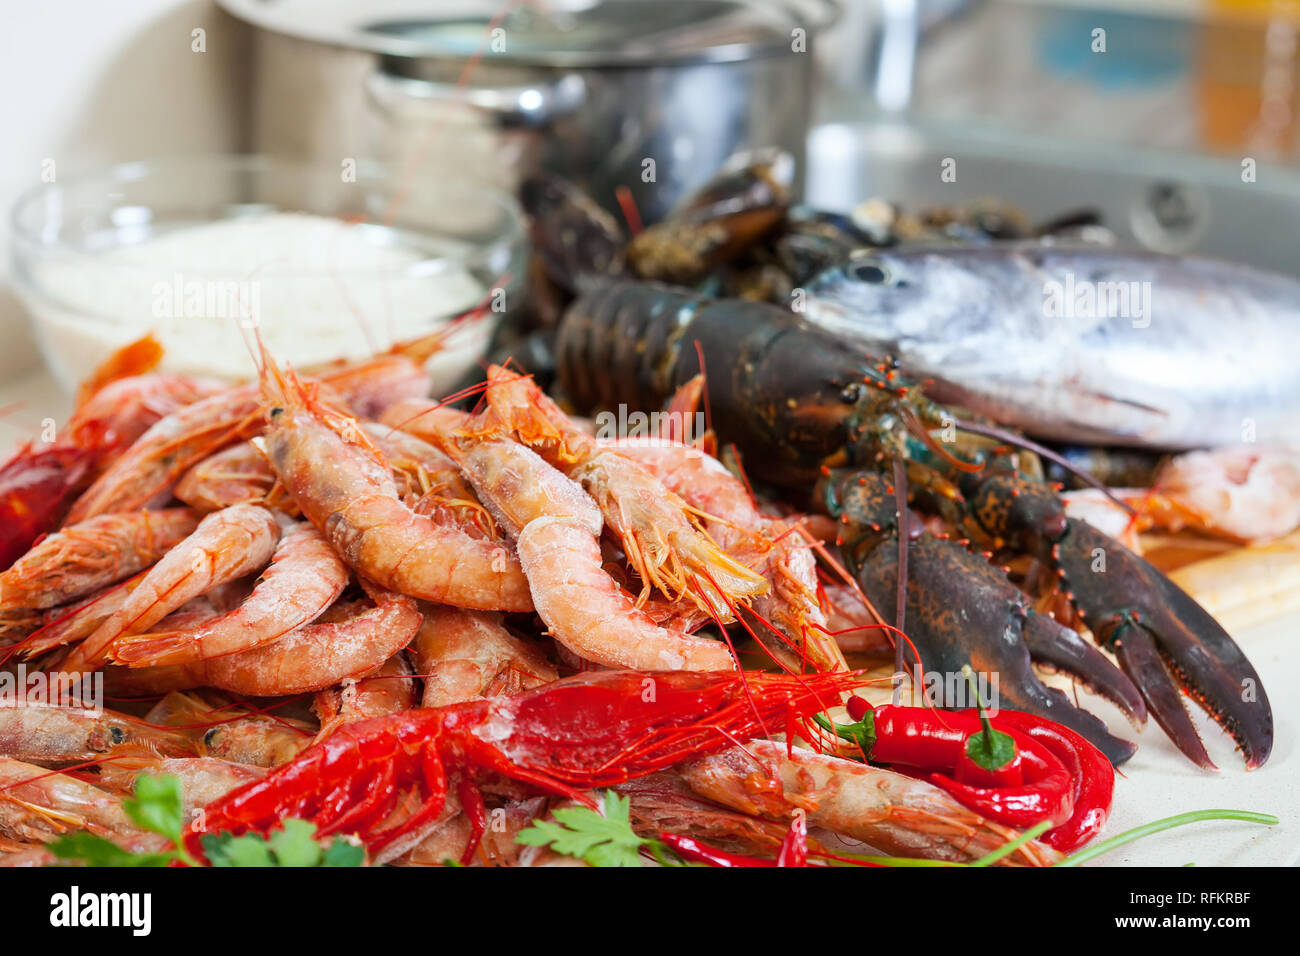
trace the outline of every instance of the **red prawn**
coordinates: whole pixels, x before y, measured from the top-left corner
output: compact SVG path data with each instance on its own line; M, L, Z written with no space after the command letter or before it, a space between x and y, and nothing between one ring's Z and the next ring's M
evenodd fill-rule
M474 829L464 859L470 859L486 827L486 811L477 780L501 775L538 791L592 804L583 791L612 786L673 766L685 758L718 752L749 736L798 727L809 716L839 702L841 694L865 683L859 672L795 675L760 673L596 671L584 673L513 696L484 699L433 709L418 709L347 725L262 779L245 786L212 803L185 834L187 849L200 855L203 832L266 833L286 817L302 817L316 824L322 834L356 834L374 854L404 837L418 839L421 829L438 819L452 785ZM400 795L413 789L421 802L411 814L392 823Z

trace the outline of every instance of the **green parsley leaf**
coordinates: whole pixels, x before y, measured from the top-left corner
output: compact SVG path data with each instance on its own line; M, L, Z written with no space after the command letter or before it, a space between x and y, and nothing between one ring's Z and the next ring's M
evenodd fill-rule
M132 820L143 829L167 837L175 845L172 850L162 853L133 853L105 839L86 832L72 833L49 844L51 851L61 859L75 860L92 867L160 867L178 861L193 865L201 865L183 847L184 811L182 784L178 777L141 775L136 781L135 797L123 799L123 807ZM324 849L316 838L316 825L306 820L287 819L267 839L255 834L206 833L199 838L209 862L213 867L360 867L366 858L364 848L336 838Z
M365 857L365 852L364 848L341 838L335 838L325 850L321 857L319 865L323 867L359 867L363 864Z
M365 856L364 848L335 837L324 851L315 838L316 827L312 822L296 819L288 819L266 839L257 834L245 834L237 837L227 833L204 834L201 840L205 855L213 867L356 867L363 864Z
M47 848L56 856L62 859L83 861L85 865L95 867L165 867L175 858L173 853L134 853L120 847L106 839L84 831L68 834L48 844Z
M287 819L282 823L282 828L272 833L268 840L270 848L276 859L277 865L288 867L314 867L319 864L322 854L321 845L315 841L316 825L308 821L296 819Z
M237 837L227 833L203 834L201 841L205 855L212 867L272 867L276 865L268 842L261 835L247 834Z
M553 810L554 821L536 821L516 836L517 843L533 846L549 846L554 852L582 859L593 866L606 867L638 867L642 865L641 847L649 843L634 832L630 823L630 799L606 791L603 798L603 814L586 807L566 807Z
M124 810L140 828L165 836L179 846L184 825L184 815L182 785L179 778L169 775L142 775L136 779L135 798L126 798L122 801Z

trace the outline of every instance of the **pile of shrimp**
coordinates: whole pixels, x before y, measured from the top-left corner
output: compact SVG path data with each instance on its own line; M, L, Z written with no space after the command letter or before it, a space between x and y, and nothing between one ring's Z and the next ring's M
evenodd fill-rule
M0 670L11 676L41 672L82 689L102 687L101 710L50 701L0 700L0 864L37 866L52 860L44 844L71 831L88 830L136 851L156 850L159 839L135 826L120 804L142 772L175 774L194 812L354 721L525 691L586 669L728 671L746 662L796 672L846 670L845 653L889 648L844 588L824 588L805 517L755 501L743 480L714 457L708 435L690 444L663 439L599 438L516 371L492 366L483 385L454 404L431 400L420 363L397 354L298 375L265 357L260 383L192 387L101 462L61 522L0 574ZM730 849L771 856L795 815L807 814L814 850L828 845L950 860L973 860L1015 837L924 782L787 742L737 740L733 749L624 784L638 830L682 832ZM485 789L493 823L474 857L481 866L579 863L512 838L561 804L504 786ZM426 834L387 864L440 864L466 848L471 824L453 796ZM1031 840L1004 862L1034 865L1056 860L1055 850ZM121 393L158 388L160 376L145 373L99 384Z

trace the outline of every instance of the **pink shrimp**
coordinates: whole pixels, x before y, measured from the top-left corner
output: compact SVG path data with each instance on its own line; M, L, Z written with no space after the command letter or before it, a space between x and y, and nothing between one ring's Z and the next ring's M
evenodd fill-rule
M78 522L106 513L138 510L169 494L174 483L196 462L228 444L255 434L260 426L258 392L252 385L226 390L181 408L157 421L113 462L73 505L67 521Z
M166 775L178 778L182 784L183 809L188 815L239 787L263 778L267 772L265 768L254 765L237 763L210 756L204 757L161 757L125 758L104 764L100 771L100 782L105 788L124 795L133 793L136 782L141 775Z
M272 409L265 437L269 457L284 486L308 519L322 532L347 564L362 575L391 590L430 601L487 610L531 610L527 583L516 557L498 542L477 538L414 512L401 500L387 464L354 420L330 411L311 398L293 376L279 383L278 405Z
M603 525L599 511L580 487L525 446L498 440L477 442L464 451L462 467L484 503L507 530L515 534L519 556L538 613L560 643L583 658L600 664L649 670L730 670L734 665L728 648L723 643L658 626L603 568L598 536Z
M713 457L689 446L659 440L622 440L614 444L618 451L638 461L703 515L708 532L725 550L765 576L769 584L768 592L755 598L751 606L756 617L777 627L785 640L764 640L764 645L787 666L800 671L807 663L819 670L847 670L842 653L829 632L818 598L815 560L792 523L761 514L755 506L746 486Z
M714 610L767 591L767 581L731 557L692 522L688 504L639 464L598 442L570 420L532 381L494 365L488 370L487 407L459 432L470 439L509 437L539 452L548 462L579 483L598 504L607 526L617 535L630 564L644 583L646 596L653 587L671 599L686 597ZM718 601L717 589L726 600Z
M926 782L885 769L768 740L750 740L742 746L684 763L679 770L689 786L701 795L745 813L772 819L789 819L799 809L806 813L809 826L818 826L860 840L881 851L902 856L965 862L986 855L1019 835L1016 831L991 822L957 803L943 791ZM1060 853L1037 841L1029 841L1004 861L1042 867L1060 859Z
M208 686L248 696L282 696L320 691L344 680L358 678L374 670L412 641L422 620L413 600L364 582L372 602L348 602L331 608L327 619L304 625L269 643L237 653L181 664L142 668L138 677L116 674L110 684L116 693L141 694Z
M186 630L154 631L120 637L110 648L113 661L135 667L190 663L248 651L269 643L318 617L336 600L348 583L349 571L324 538L312 525L304 523L292 527L282 535L268 568L246 601L239 608Z
M312 707L321 722L321 729L317 739L326 736L344 724L399 713L418 705L418 679L405 651L399 651L377 669L355 680L347 680L317 693Z
M255 767L274 767L289 761L311 743L314 729L306 722L266 712L251 711L245 707L221 700L219 695L208 693L169 693L146 714L146 720L185 731L195 738L200 756Z
M209 455L241 439L252 437L263 429L259 386L252 384L225 389L159 418L108 467L73 505L67 520L77 522L102 513L138 510L154 499L165 496L188 469ZM393 400L420 393L428 384L419 366L403 356L389 355L353 363L337 364L321 372L318 379L343 401L370 418Z
M468 413L430 399L413 398L392 403L379 417L379 423L412 435L430 443L439 444L449 435L464 426L470 417Z
M130 579L102 590L68 606L47 611L40 626L15 645L11 650L29 659L55 648L78 642L92 634L110 617L120 609L129 595L143 580L146 572L141 572Z
M48 842L74 830L87 830L94 834L114 839L139 834L140 830L122 808L120 797L89 783L63 773L52 772L22 761L0 756L0 835L26 842Z
M53 440L28 443L0 467L0 569L6 568L29 548L38 537L55 529L78 495L82 494L113 456L122 451L161 418L216 391L217 384L170 376L142 375L110 382L81 407Z
M127 753L146 754L185 755L194 753L193 745L185 736L120 713L37 703L0 705L0 755L48 767L57 767L97 760L105 756Z
M362 427L388 462L399 485L399 494L417 514L431 516L437 523L455 526L473 536L495 539L499 530L462 476L456 463L446 454L433 445L415 436L378 423L365 423Z
M280 528L271 512L254 505L238 505L206 516L193 533L164 556L144 577L119 608L61 662L61 668L72 672L93 670L107 661L110 645L121 636L146 630L191 599L223 583L261 569L269 561L280 536Z
M556 680L559 676L540 651L511 634L496 615L440 606L425 608L424 621L412 646L417 670L424 678L423 707L435 707L504 694L509 695Z
M242 442L207 457L193 465L176 484L174 494L176 498L203 512L215 511L237 504L260 504L266 501L276 481L276 475L265 457L252 442Z
M49 608L67 603L120 581L153 564L174 546L193 532L198 522L198 515L186 508L103 515L68 527L45 538L0 575L0 610L23 608Z

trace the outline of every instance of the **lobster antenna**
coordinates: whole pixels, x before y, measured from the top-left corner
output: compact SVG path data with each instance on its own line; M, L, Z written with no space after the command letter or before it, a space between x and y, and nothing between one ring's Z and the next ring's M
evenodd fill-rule
M905 464L896 457L893 462L893 476L897 513L898 535L898 552L896 614L896 627L900 634L904 632L907 589L909 537L906 474ZM905 654L905 641L895 638L892 703L896 706L900 703Z
M958 428L973 433L1000 440L1012 445L1031 451L1039 456L1056 464L1072 475L1101 492L1110 500L1131 515L1137 514L1133 507L1116 496L1106 485L1086 471L1078 467L1056 452L1028 438L1000 428L996 426L956 419L954 423Z
M964 473L973 474L982 470L984 464L977 462L964 462L942 447L929 432L919 418L905 406L899 409L899 414L909 432L920 440L943 460Z

